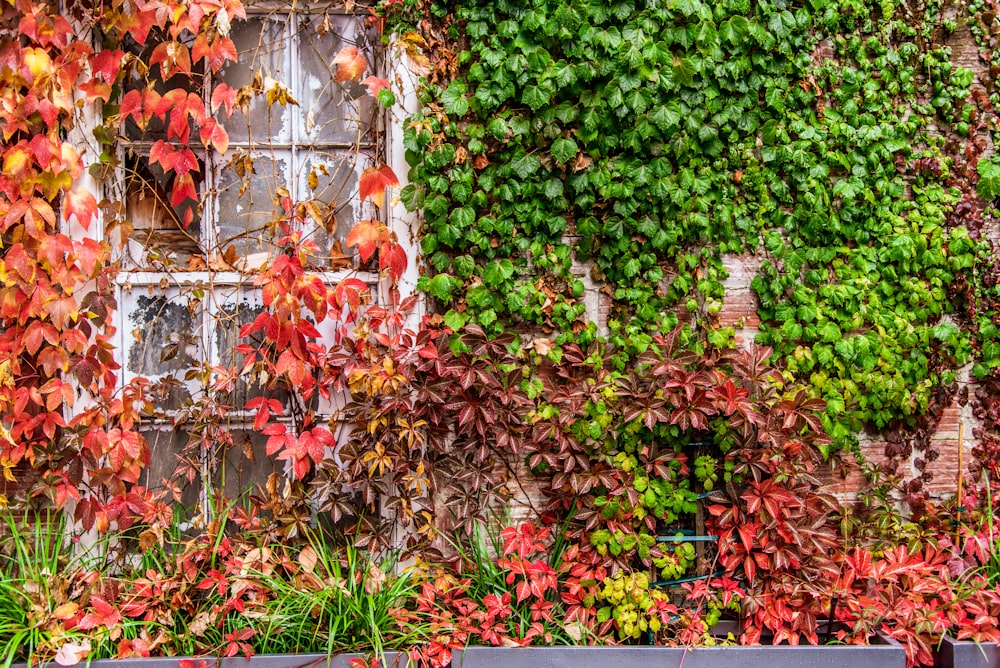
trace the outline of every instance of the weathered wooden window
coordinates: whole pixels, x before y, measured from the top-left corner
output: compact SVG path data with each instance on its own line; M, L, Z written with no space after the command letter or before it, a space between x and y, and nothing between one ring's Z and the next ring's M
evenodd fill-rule
M310 203L312 227L303 233L317 245L316 266L329 268L332 252L339 259L344 249L335 247L359 219L372 217L374 211L362 209L357 197L360 173L377 157L377 108L364 86L353 81L337 82L332 61L340 49L350 44L369 55L375 52L363 26L364 19L350 14L301 15L276 13L254 17L233 27L232 37L240 55L239 63L226 68L219 77L230 87L250 86L261 93L250 102L247 115L236 114L225 122L231 140L230 159L216 171L213 244L223 250L233 247L240 257L272 252L274 212L283 198ZM376 67L370 56L369 69Z
M199 199L170 206L168 179L149 157L150 146L167 135L162 123L141 128L127 122L121 160L131 238L123 258L127 266L146 269L152 266L199 270L214 262L232 261L237 269L254 268L276 253L280 236L275 222L284 215L283 200L306 204L308 227L301 232L317 246L312 262L318 268L337 267L343 261L343 239L356 222L374 216L371 205L358 202L359 176L365 168L373 165L383 149L379 142L381 119L373 99L357 81L337 82L332 61L341 47L354 46L368 59L368 71L377 71L377 40L365 30L366 17L327 11L320 13L257 13L232 25L231 35L240 59L214 76L204 75L203 95L208 106L215 88L222 85L241 90L240 107L230 118L216 112L230 139L226 156L199 157L199 168L194 172ZM164 87L153 71L132 81L137 86Z
M181 501L193 505L212 489L232 498L284 468L264 455L264 437L253 430L253 415L244 409L248 400L263 394L285 405L284 420L292 424L309 410L324 422L336 413L336 402L305 401L290 390L269 386L262 378L240 378L228 389L215 386L219 369L240 368L242 359L235 349L241 326L252 321L262 307L260 290L252 284L254 271L281 253L279 225L292 201L302 214L299 232L310 244L309 264L332 285L346 276L350 259L343 246L347 233L358 221L375 217L379 212L359 199L359 179L364 168L384 162L380 110L360 83L336 81L333 59L344 46L355 46L368 60L368 72L378 72L378 40L366 30L366 17L310 3L308 12L249 6L249 20L232 22L231 35L240 59L214 76L205 73L201 94L208 109L214 90L221 85L240 90L241 109L228 118L217 112L231 140L225 155L198 154L197 199L171 206L168 179L149 158L151 145L165 136L165 127L128 125L118 160L127 207L122 224L119 284L120 349L125 383L140 376L151 381L157 409L143 427L153 458L142 482L153 488L174 474ZM372 299L377 301L377 275L352 272L372 287ZM158 86L159 82L137 77L136 84Z

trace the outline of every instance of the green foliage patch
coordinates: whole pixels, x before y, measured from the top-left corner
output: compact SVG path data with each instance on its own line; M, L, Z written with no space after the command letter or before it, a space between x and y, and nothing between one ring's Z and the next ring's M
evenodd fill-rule
M618 365L644 350L652 336L689 317L711 343L724 343L729 331L719 327L726 254L756 253L762 262L751 287L759 300L760 342L775 348L789 377L827 401L825 427L842 445L863 427L885 428L926 412L937 387L948 386L977 349L991 351L982 373L998 360L992 329L973 342L953 285L957 276L971 272L986 247L956 206L969 196L990 200L1000 194L1000 167L990 158L978 162L978 179L961 178L979 155L966 149L977 133L978 108L969 95L975 74L952 63L949 42L959 26L954 9L937 2L868 4L849 1L770 2L677 0L663 3L533 0L525 2L468 1L432 5L432 14L447 18L457 76L423 88L424 111L407 124L407 157L412 167L402 200L423 212L422 248L434 273L420 282L454 324L475 322L494 335L511 328L554 332L556 343L590 344L597 330L584 316L582 272L587 265L613 301L609 340L622 352Z

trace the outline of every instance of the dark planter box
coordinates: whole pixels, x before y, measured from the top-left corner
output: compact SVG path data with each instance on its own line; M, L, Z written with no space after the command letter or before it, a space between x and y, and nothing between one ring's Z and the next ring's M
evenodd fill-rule
M1000 647L993 643L979 644L969 641L958 641L945 636L935 654L935 668L1000 668Z
M708 647L691 649L658 647L576 647L554 648L470 648L453 654L452 668L709 668L843 668L848 666L862 668L905 668L906 660L904 648L897 644L875 644L866 646L746 646Z
M687 649L662 647L558 647L496 648L476 647L453 651L452 668L793 668L905 668L905 652L901 645L886 642L878 637L870 646L734 646ZM349 668L349 661L358 655L299 654L295 655L257 655L250 657L214 658L160 657L144 659L106 659L89 662L90 668L178 668L180 660L192 660L197 668L203 660L207 668ZM405 654L392 652L385 655L385 668L406 668L408 662ZM15 664L13 668L23 668L25 664Z

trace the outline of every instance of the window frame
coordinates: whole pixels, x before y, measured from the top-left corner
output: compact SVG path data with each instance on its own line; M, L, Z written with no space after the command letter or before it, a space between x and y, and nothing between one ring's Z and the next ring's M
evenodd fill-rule
M119 307L115 312L117 357L122 366L119 380L121 389L138 377L155 378L174 373L169 371L153 376L128 369L133 340L128 321L131 313L127 307L131 293L138 291L171 299L183 299L185 292L204 291L201 308L194 326L202 355L200 362L219 366L221 352L215 344L215 331L224 299L215 298L222 293L260 295L260 287L254 285L257 267L251 265L243 271L206 267L192 270L181 266L150 267L147 262L130 262L130 258L118 256L123 265L115 281L115 294ZM372 104L371 141L359 142L315 141L311 144L296 143L296 129L291 131L288 144L278 149L288 151L292 158L287 183L300 188L304 179L296 179L294 160L298 151L307 156L318 148L331 151L354 151L357 156L353 171L360 176L360 156L366 149L372 153L371 164L404 165L389 150L397 136L401 147L402 129L400 119L389 110ZM252 137L233 142L224 156L202 149L194 139L191 146L204 168L200 189L202 212L198 237L203 250L217 250L221 203L218 190L221 171L236 150L253 150L257 143ZM406 241L412 269L415 245L412 222L397 202L393 201L380 209L366 202L367 210L356 216L355 220L380 219ZM389 281L376 272L347 269L316 272L330 288L346 278L359 279L372 290L374 304L388 304ZM300 12L248 7L248 20L282 16L286 40L294 41L296 16L317 17L315 11ZM253 432L253 414L235 407L226 426L232 432ZM213 486L212 466L222 464L202 459L200 501L205 503ZM163 432L172 428L176 410L172 409L163 415L144 421L143 429ZM370 62L372 74L392 76L384 67L399 64L379 55L384 52L375 43ZM154 141L121 142L119 151L147 152ZM328 404L316 409L317 423L334 418L337 406ZM209 104L212 88L211 75L206 74L205 101ZM330 15L349 16L361 21L362 13L330 11ZM416 274L407 286L400 286L404 296L416 288ZM125 190L125 176L119 171L113 186ZM269 141L259 151L273 156L273 147ZM348 200L356 205L361 205L355 190ZM343 437L342 422L334 432L340 442ZM286 416L273 421L291 424L293 419ZM293 114L293 129L299 124L298 114Z

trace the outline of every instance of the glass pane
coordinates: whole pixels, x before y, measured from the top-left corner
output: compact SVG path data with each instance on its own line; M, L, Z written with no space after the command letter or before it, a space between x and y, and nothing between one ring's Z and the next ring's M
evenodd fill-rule
M238 257L243 258L252 254L274 252L273 241L278 231L275 224L279 209L276 203L281 187L287 190L290 153L279 154L273 158L257 156L252 160L252 166L245 164L242 178L233 163L223 167L218 179L218 197L217 226L219 250L224 252L229 246L233 246Z
M191 397L191 390L183 381L184 371L199 364L203 356L200 338L200 313L195 302L189 303L187 298L177 294L176 290L165 291L159 288L148 293L139 289L123 291L122 312L128 315L124 333L126 381L135 376L147 377L156 383L153 389L157 396L159 408L165 410L175 409Z
M261 17L256 17L233 23L231 35L239 55L238 63L228 65L220 73L220 77L230 88L239 88L246 85L255 85L259 90L250 103L246 115L239 111L234 111L232 117L223 121L232 142L274 142L287 145L291 140L291 122L290 105L283 105L277 102L269 105L267 101L267 91L277 83L291 88L290 58L286 42L286 27L284 17L279 20Z
M153 491L164 487L164 482L168 481L182 488L181 505L190 513L199 502L202 486L200 477L201 465L198 456L184 456L184 450L188 440L188 433L167 427L145 427L139 431L147 441L150 451L150 463L142 472L140 483ZM187 475L188 471L199 473L189 482ZM179 477L174 478L175 471Z
M350 80L343 82L336 82L337 66L332 62L342 48L353 46L367 59L366 73L360 78L374 74L374 64L371 59L371 50L364 37L363 28L359 25L363 18L347 15L332 15L324 18L300 19L296 40L299 69L299 89L295 91L299 102L300 124L296 141L347 145L368 144L374 141L372 129L376 107L373 96L367 94L367 88L358 81Z
M364 169L373 165L369 157L348 150L340 151L314 151L300 151L301 166L296 172L297 197L300 202L314 202L320 212L323 224L317 226L313 220L308 220L309 227L304 234L317 245L319 252L313 263L318 267L337 269L344 268L345 255L353 257L353 251L344 247L344 242L351 229L361 220L374 218L376 213L370 202L359 203L359 178ZM342 242L340 249L333 248L336 241Z
M233 429L232 434L232 444L226 447L221 464L216 469L216 484L227 498L236 499L256 492L260 489L266 488L267 479L274 472L284 477L285 463L266 456L266 444L268 437L251 431Z

